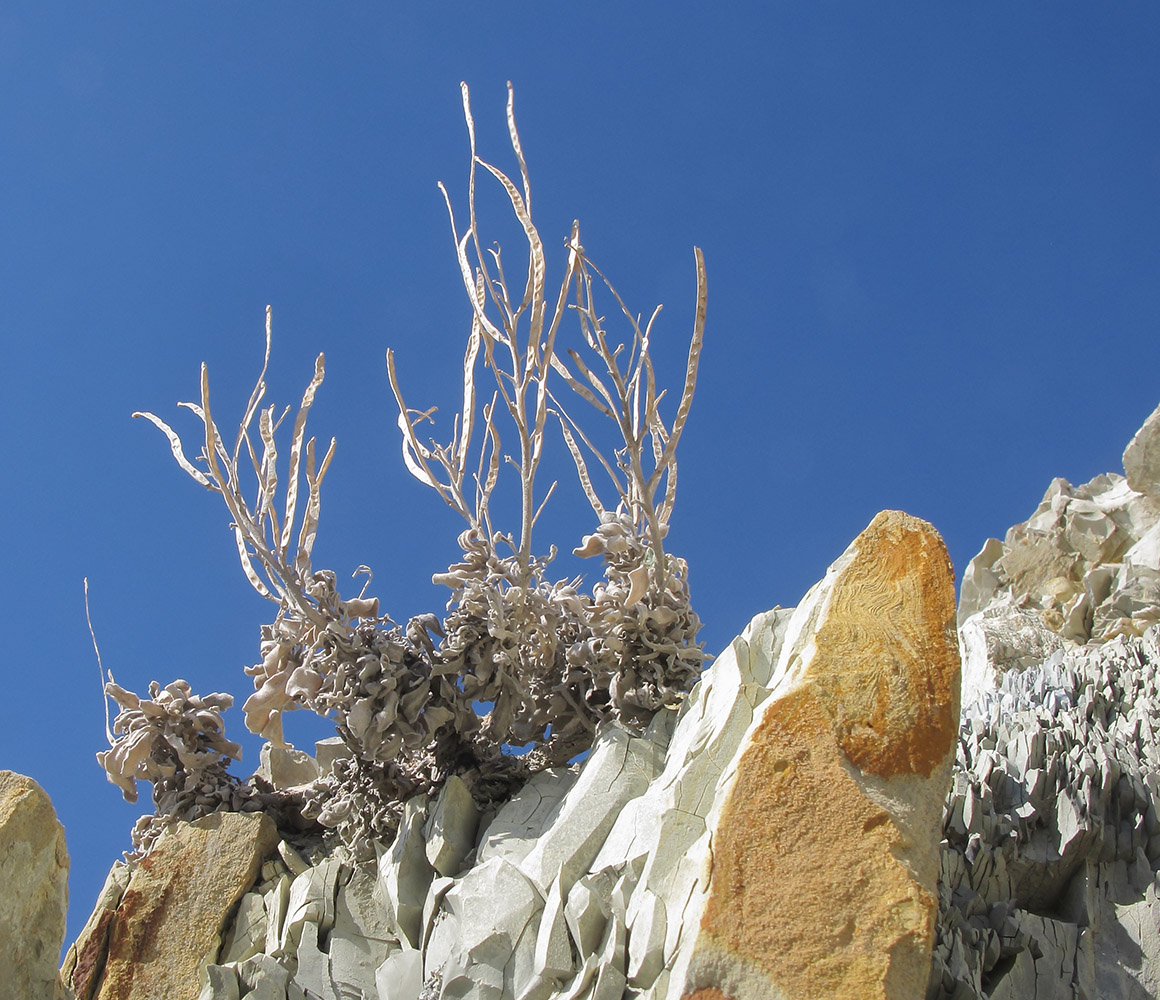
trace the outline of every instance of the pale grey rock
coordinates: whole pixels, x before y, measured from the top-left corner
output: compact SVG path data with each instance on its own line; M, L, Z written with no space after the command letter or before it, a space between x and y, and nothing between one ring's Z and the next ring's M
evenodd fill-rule
M519 863L520 870L545 894L558 873L567 888L588 869L603 845L617 817L627 804L645 791L663 762L663 751L649 740L631 737L626 730L611 724L602 727L573 787L562 801L551 822L534 847Z
M632 895L626 918L629 932L626 971L629 985L636 989L647 989L654 984L664 967L667 959L664 948L667 931L667 912L663 899L646 889Z
M457 876L473 848L479 821L479 812L465 783L456 775L450 775L440 790L424 831L427 859L433 869L442 876Z
M1135 491L1160 499L1160 405L1146 420L1123 452L1123 464L1129 486Z
M260 893L250 892L242 897L232 923L224 937L218 960L221 965L233 962L239 962L257 954L264 953L267 936L267 917L265 899Z
M425 796L416 796L405 803L399 826L390 848L378 857L378 879L375 899L392 917L396 934L414 949L420 946L423 929L423 910L435 873L427 860L426 847L422 831L427 817L427 802Z
M311 783L319 777L319 764L306 752L289 747L275 747L269 742L265 742L260 751L260 763L256 774L270 783L276 789L281 790Z
M494 859L472 869L445 892L434 920L424 951L424 973L428 977L438 973L443 981L445 994L452 983L464 978L478 984L495 985L492 977L476 967L484 967L498 973L498 989L503 989L503 972L526 929L540 913L545 901L535 886L513 865L501 858ZM465 987L461 984L453 988L456 996ZM529 940L529 947L534 953L534 942Z
M379 1000L416 1000L423 987L423 957L421 951L405 948L391 953L377 969L375 979Z
M421 949L426 956L428 949L431 935L443 898L456 882L455 878L436 876L431 882L422 910L421 927Z
M0 996L7 1000L51 1000L59 977L57 967L64 938L67 907L67 881L69 862L64 832L46 792L31 778L0 769L0 882L4 897L0 912L0 951L9 973L0 977Z
M333 927L335 916L335 898L341 862L334 858L327 858L317 866L296 877L290 887L288 903L275 956L292 956L297 952L299 942L307 925L313 926L317 933L325 934Z
M995 538L989 538L978 555L969 563L962 580L957 614L960 625L970 617L982 610L989 604L1001 585L1001 578L994 566L1003 555L1004 549L1002 541Z
M307 871L311 866L290 844L283 840L278 844L278 853L288 872L295 877Z
M575 882L569 891L564 909L565 919L577 951L582 958L596 953L604 934L611 911L608 901L598 890L593 878L586 876Z
M295 984L302 988L308 996L316 997L320 1000L339 1000L330 976L330 963L329 958L320 945L320 934L319 925L313 921L307 920L301 927L296 951L297 967L293 977Z
M399 948L389 914L377 905L374 897L377 875L374 865L357 867L344 885L341 878L337 893L335 922L328 941L330 978L337 994L344 1000L362 995L374 997L376 971L386 959L390 951Z
M570 975L574 968L573 955L565 909L565 898L562 891L562 880L558 877L552 884L547 896L538 929L535 950L535 971L538 976L546 980L559 980Z
M238 964L237 973L242 989L242 995L249 1000L288 1000L288 988L291 982L291 972L269 955L256 955Z
M513 948L512 952L503 969L503 992L505 997L524 998L540 987L543 981L537 972L536 949L539 925L542 921L542 916L536 916L528 921Z
M1041 626L1072 642L1106 641L1118 635L1138 635L1160 619L1160 538L1149 538L1160 522L1160 497L1138 491L1121 475L1103 474L1076 488L1063 479L1055 479L1030 519L1010 529L1002 543L991 538L965 571L958 617L961 629L976 615L986 612L992 619L1004 603L1040 619ZM1035 648L1008 642L1008 668L1023 669L1035 662ZM995 669L1003 669L1003 663L996 660Z
M289 903L292 880L288 874L282 874L270 889L263 894L266 917L266 944L263 953L271 955L277 953L282 938L282 934Z
M938 931L929 998L1060 997L1140 998L1157 995L1160 984L1160 914L1156 881L1160 860L1160 777L1160 635L1154 626L1142 636L1058 650L1039 666L998 674L992 687L964 708L955 782L945 811Z
M316 751L315 758L320 774L324 775L331 773L335 760L347 758L353 755L350 749L340 737L332 737L315 742Z
M536 773L513 798L505 803L483 830L476 851L476 863L480 864L494 857L502 857L517 866L532 849L540 836L555 818L564 797L575 783L579 768L552 768Z
M236 969L213 965L209 965L203 969L203 978L198 1000L240 1000L240 985Z

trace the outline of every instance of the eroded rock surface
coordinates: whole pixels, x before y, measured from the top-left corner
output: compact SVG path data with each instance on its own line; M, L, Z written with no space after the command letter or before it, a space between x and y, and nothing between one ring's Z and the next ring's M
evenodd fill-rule
M64 832L47 794L32 778L0 769L0 964L6 972L0 976L0 1000L52 1000L57 990L57 965L65 933L67 906L67 879L69 863Z
M952 792L944 814L938 939L928 992L929 1000L1143 998L1160 995L1160 706L1158 626L1160 618L1160 437L1160 409L1139 431L1123 455L1127 478L1108 473L1078 488L1056 479L1031 519L1009 531L1004 542L991 539L966 571L959 614L964 667L964 701Z
M96 995L99 1000L195 1000L199 993L198 969L208 956L212 961L237 903L259 874L263 860L273 852L278 840L275 823L262 814L217 813L192 823L179 823L134 870L114 913L108 934L107 958Z
M711 988L734 1000L769 997L911 997L920 995L927 981L937 908L938 822L949 779L958 717L959 663L955 638L953 573L941 539L929 524L895 511L877 516L794 613L773 674L773 696L742 743L730 783L720 789L711 816L714 833L708 889L686 969L677 966L686 993Z

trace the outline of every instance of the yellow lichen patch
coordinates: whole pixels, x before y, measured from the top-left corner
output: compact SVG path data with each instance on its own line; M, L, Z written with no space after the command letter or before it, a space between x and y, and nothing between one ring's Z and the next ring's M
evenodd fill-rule
M827 616L815 639L817 651L807 676L830 713L841 748L854 766L883 778L912 773L927 777L953 750L959 712L959 653L954 629L955 601L953 571L942 539L928 523L898 511L880 512L854 543L859 553L836 582Z
M710 886L687 985L729 991L740 1000L769 996L864 1000L922 996L928 978L937 901L933 879L911 873L935 871L926 855L937 851L937 803L941 802L957 730L959 670L952 569L942 540L929 524L898 511L880 513L854 543L831 587L813 643L814 653L798 686L769 705L750 733L713 838ZM908 804L896 821L891 788ZM879 787L872 797L865 788L867 773Z
M764 971L773 990L790 997L862 1000L907 994L887 992L886 980L912 983L919 997L928 972L936 899L913 881L891 853L900 837L889 815L866 798L839 761L829 714L815 690L805 686L771 705L740 762L738 777L714 839L710 895L703 914L698 949L718 967L743 966Z

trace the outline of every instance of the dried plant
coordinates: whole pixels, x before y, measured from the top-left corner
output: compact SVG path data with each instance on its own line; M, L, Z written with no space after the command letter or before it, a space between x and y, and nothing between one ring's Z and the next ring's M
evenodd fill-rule
M106 771L109 781L119 786L127 802L138 801L137 780L151 781L155 814L140 818L132 832L133 853L126 856L132 859L144 855L167 829L178 820L192 820L217 811L256 811L264 807L252 789L227 772L229 761L241 759L241 747L225 738L221 712L234 702L229 694L194 695L187 681L177 680L163 688L155 681L150 684L148 700L116 684L110 675L104 691L121 707L109 736L111 749L97 753L97 760Z
M663 422L650 349L659 306L643 326L586 256L573 223L561 283L548 292L546 254L531 214L531 190L508 87L507 122L521 184L476 155L475 126L465 85L463 102L471 149L467 229L461 234L444 190L472 321L464 363L462 405L447 445L420 441L417 428L435 412L410 410L404 400L392 350L387 352L388 377L398 406L405 467L464 518L460 561L432 579L452 589L445 618L420 614L401 628L379 613L377 599L339 597L336 574L310 564L320 514L320 486L334 453L333 439L320 463L305 423L325 371L321 354L293 422L286 474L281 480L276 435L289 410L261 409L273 330L267 309L265 361L230 450L212 417L208 373L202 368L200 403L183 403L203 424L200 456L190 462L177 432L152 413L139 413L164 432L180 468L227 503L243 570L256 591L279 605L274 622L262 628L262 662L248 669L256 689L243 705L248 729L276 743L282 743L281 713L304 706L332 719L354 756L313 789L309 811L362 855L396 823L400 801L454 773L462 775L480 802L502 798L534 771L566 762L590 746L597 726L608 719L640 727L660 708L676 706L697 679L705 656L695 639L700 622L690 605L686 563L664 550L676 487L676 453L695 389L705 318L706 284L702 255L696 251L697 309L682 390L671 425ZM598 524L574 552L603 558L603 580L584 593L579 580L551 581L547 575L557 549L536 555L532 532L557 483L540 493L535 482L550 424L558 425ZM522 291L510 288L498 244L484 251L475 211L477 166L500 182L527 242L527 269ZM554 379L615 423L623 444L609 457L599 450L550 384ZM493 524L491 502L504 463L518 475L521 518L518 532L504 533ZM594 300L598 284L607 288L627 322L628 345L613 342ZM567 313L575 312L588 363L577 349L559 349ZM605 504L588 473L593 460L608 474L616 499ZM479 403L476 382L482 364L496 383L489 402ZM504 455L501 432L516 442L515 455ZM245 468L253 471L252 502L243 484ZM118 742L112 760L136 759ZM256 416L261 456L250 433Z

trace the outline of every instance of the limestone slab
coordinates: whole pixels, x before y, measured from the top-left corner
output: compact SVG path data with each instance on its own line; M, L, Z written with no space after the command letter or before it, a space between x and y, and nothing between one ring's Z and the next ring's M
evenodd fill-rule
M456 775L450 775L440 790L424 831L427 858L433 869L441 875L453 876L458 874L466 858L473 849L479 821L479 812L465 783Z
M396 835L389 849L378 857L378 878L375 897L377 903L392 915L396 932L414 949L421 945L424 905L435 873L427 859L423 829L427 816L426 796L416 796L406 802Z
M1160 499L1160 406L1158 406L1136 433L1123 454L1123 464L1129 486L1136 491Z
M561 803L550 826L543 833L532 850L520 861L519 867L544 895L558 875L562 875L565 888L586 872L596 857L620 813L629 802L644 792L663 764L664 751L650 740L631 737L626 730L614 725L606 725L601 729L578 778Z

